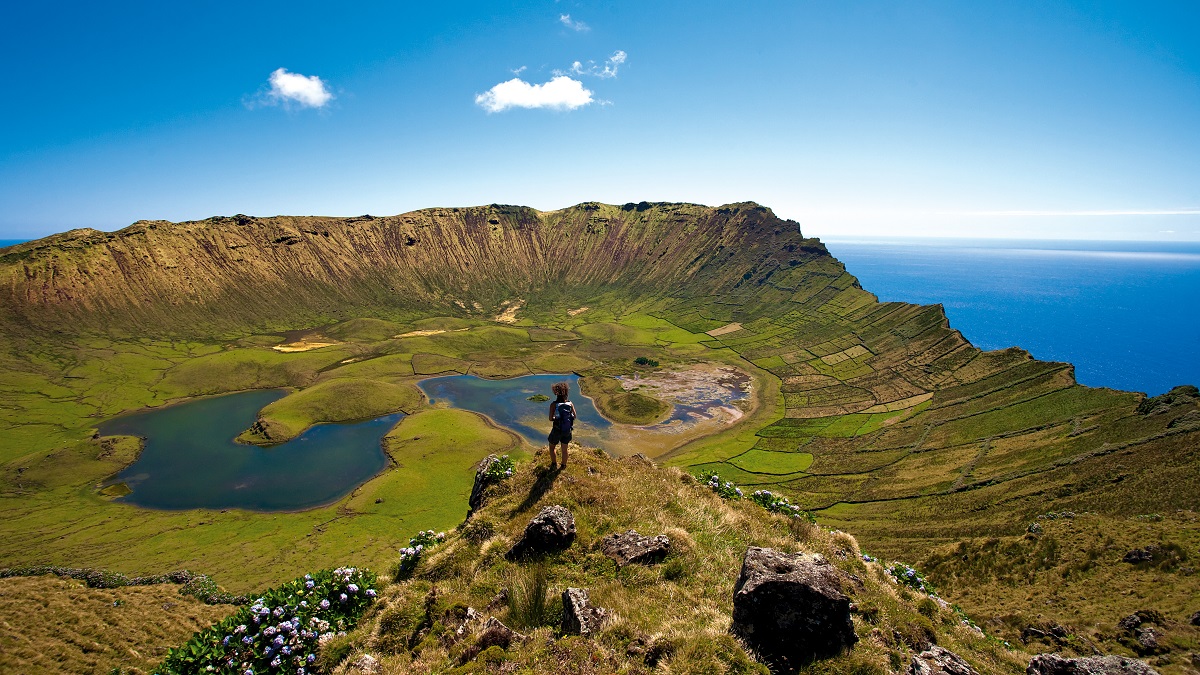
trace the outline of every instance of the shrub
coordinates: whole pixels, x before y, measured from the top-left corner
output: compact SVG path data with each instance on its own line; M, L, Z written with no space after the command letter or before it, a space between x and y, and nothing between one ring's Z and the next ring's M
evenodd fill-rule
M635 364L639 366L657 367L660 365L658 361L647 357L641 356L642 357L637 357L634 361Z
M513 476L515 469L514 461L506 454L497 458L484 472L483 478L486 483L490 484L499 482Z
M203 672L270 673L293 672L304 675L316 660L319 644L352 629L377 594L372 587L377 579L371 571L352 568L339 568L334 570L322 570L268 591L248 606L209 628L196 634L184 645L173 649L155 672L164 675Z
M773 493L767 490L758 490L751 494L751 500L769 511L791 517L804 519L811 523L816 523L815 517L810 512L802 510L798 506L791 504L787 497Z
M710 471L702 474L698 477L701 482L706 485L722 498L735 500L740 499L743 495L743 491L731 482L722 480L717 472Z
M887 571L890 576L899 584L920 592L932 595L937 595L932 585L928 583L924 577L913 567L897 562L892 565Z
M415 569L425 550L437 544L445 539L445 533L428 530L419 532L409 540L409 547L400 549L400 558L393 575L397 581L408 578Z

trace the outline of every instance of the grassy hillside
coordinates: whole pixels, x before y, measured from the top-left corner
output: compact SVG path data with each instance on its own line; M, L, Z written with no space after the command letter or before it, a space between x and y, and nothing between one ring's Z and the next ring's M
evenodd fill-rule
M301 574L308 563L378 562L397 546L396 530L453 525L472 462L488 452L521 448L515 438L463 412L451 423L408 397L420 376L458 372L490 377L569 371L600 375L641 355L674 366L710 361L734 364L753 375L757 407L741 424L675 448L662 460L691 472L714 471L744 487L771 487L817 515L820 522L853 532L869 551L915 563L1009 641L1046 621L1086 628L1105 649L1124 643L1111 629L1136 602L1111 602L1111 580L1182 622L1194 562L1150 575L1125 575L1121 547L1173 542L1192 561L1200 557L1193 536L1141 528L1155 514L1181 534L1192 527L1172 514L1200 511L1200 397L1187 388L1159 398L1076 385L1070 365L1036 361L1020 349L980 352L949 325L940 307L878 302L823 246L763 207L748 203L713 208L686 204L584 204L551 213L505 206L428 210L382 218L218 218L188 223L142 222L118 232L74 231L0 251L0 491L7 516L0 524L0 564L47 563L151 572L191 565L241 590ZM394 466L334 506L296 514L152 512L109 501L96 486L131 460L137 447L92 435L99 420L188 397L259 387L291 387L298 390L263 416L291 433L313 422L397 409L413 411L388 438ZM1044 539L1027 540L1027 527L1067 510L1108 528L1050 529L1060 556L1035 569L1022 567ZM451 431L480 440L450 445L452 465L433 467ZM1062 584L1079 602L1043 604L1039 591ZM275 349L306 340L329 345L291 353ZM629 420L658 411L629 400ZM400 443L405 428L429 425ZM973 567L961 557L992 561Z

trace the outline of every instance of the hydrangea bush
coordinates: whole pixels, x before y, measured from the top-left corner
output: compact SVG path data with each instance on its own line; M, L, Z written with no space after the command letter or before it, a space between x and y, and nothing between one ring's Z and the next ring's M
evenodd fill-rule
M714 471L710 471L700 475L699 480L710 488L719 496L725 499L731 499L735 500L740 499L743 495L743 491L731 482L722 480L718 473Z
M488 483L495 483L504 480L513 476L515 469L514 461L507 455L502 455L486 469L483 475L484 480Z
M294 673L304 675L310 671L321 643L354 627L365 610L376 599L375 576L370 570L351 568L319 571L270 590L228 618L195 635L181 647L170 650L166 659L154 672L158 675L180 675L205 672L238 673L244 675L258 675L266 673Z
M406 578L412 574L425 550L445 540L445 533L426 530L417 533L414 537L410 538L408 547L399 549L400 557L395 576L398 580Z
M886 571L900 584L906 586L914 590L925 593L929 595L936 596L936 592L932 585L914 568L903 563L896 562Z
M767 490L759 490L751 494L751 500L769 511L791 517L804 519L812 523L816 522L815 517L810 513L791 503L787 497L773 493Z

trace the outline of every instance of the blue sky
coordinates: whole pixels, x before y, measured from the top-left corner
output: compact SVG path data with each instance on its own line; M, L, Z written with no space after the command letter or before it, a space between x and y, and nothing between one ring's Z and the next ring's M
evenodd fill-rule
M564 0L535 3L119 3L6 3L0 11L0 53L6 72L0 118L0 238L27 238L78 227L114 230L138 219L196 219L218 214L391 214L431 206L514 203L550 210L585 201L759 201L821 237L868 235L1200 240L1200 4L1008 2L643 2L589 3Z

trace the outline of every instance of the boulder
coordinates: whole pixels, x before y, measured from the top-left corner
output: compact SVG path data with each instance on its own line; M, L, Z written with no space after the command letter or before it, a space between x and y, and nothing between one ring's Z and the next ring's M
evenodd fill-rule
M491 484L486 478L486 472L490 469L492 465L499 461L497 456L493 454L487 456L476 465L476 469L473 486L469 498L469 507L467 515L468 520L482 505L485 489Z
M634 530L630 530L622 534L611 534L603 538L600 545L601 551L616 562L620 567L631 563L642 564L651 564L661 561L670 551L670 542L667 536L661 534L655 537L644 537Z
M579 588L567 588L562 594L563 613L562 622L562 631L566 634L577 634L585 637L589 637L600 630L609 617L608 610L590 605L588 590Z
M506 555L509 561L566 549L573 543L576 535L576 528L572 514L563 506L556 505L543 508L527 525L522 536L512 547Z
M746 552L740 574L735 585L732 631L766 659L785 669L791 669L819 658L835 656L853 645L857 641L850 614L850 599L843 594L836 569L821 555L789 554L768 548L750 547Z
M1040 654L1032 658L1026 670L1027 675L1158 675L1158 673L1147 664L1139 660L1115 655L1078 658L1065 658L1055 654Z
M933 647L914 656L907 671L907 675L980 675L974 668L955 653L938 646Z
M1191 615L1190 620L1190 624L1194 626L1200 626L1200 610Z

